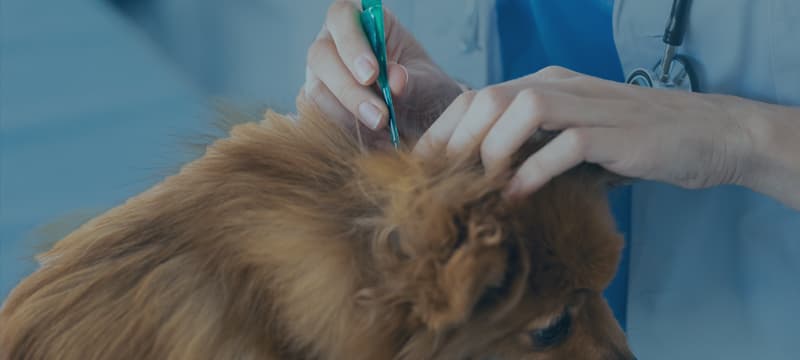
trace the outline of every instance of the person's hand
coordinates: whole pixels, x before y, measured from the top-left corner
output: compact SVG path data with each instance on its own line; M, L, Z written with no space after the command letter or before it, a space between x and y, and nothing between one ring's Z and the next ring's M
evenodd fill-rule
M298 101L310 101L317 105L325 115L344 125L353 125L355 117L369 129L376 130L384 128L388 122L388 110L383 100L375 90L374 85L378 76L378 64L359 22L360 2L353 0L338 0L330 6L323 28L308 50L307 58L306 81L298 97ZM461 91L459 85L438 68L411 34L401 25L390 11L384 9L389 82L392 90L401 133L415 132L421 133ZM387 132L372 133L371 140L388 138Z
M649 89L599 79L555 67L551 67L531 75L474 92L467 92L458 97L418 142L414 151L422 156L449 155L470 151L479 152L485 167L490 170L505 165L522 144L538 130L564 130L548 144L524 161L510 182L507 194L514 196L526 195L540 187L554 177L582 162L596 163L617 174L629 177L661 181L689 188L698 188L730 183L740 183L752 150L752 134L746 130L741 114L751 114L757 103L734 97Z

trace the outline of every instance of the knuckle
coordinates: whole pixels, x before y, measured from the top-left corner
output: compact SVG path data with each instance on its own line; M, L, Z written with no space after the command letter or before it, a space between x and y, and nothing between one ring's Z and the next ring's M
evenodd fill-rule
M483 163L488 166L492 166L497 163L503 160L503 157L501 153L501 148L497 142L491 138L487 138L481 145L480 150L481 158Z
M520 92L517 97L517 101L521 102L523 110L530 118L534 123L540 124L544 121L548 113L548 102L545 95L541 92L531 88L527 88Z
M445 132L439 131L433 131L428 133L427 139L427 144L433 147L437 145L441 145L449 143L450 138Z
M427 153L428 152L433 148L432 142L430 139L431 135L429 134L423 134L423 136L418 139L416 144L414 146L415 152Z
M588 139L586 131L582 129L578 128L572 128L564 131L563 133L564 139L570 149L579 155L583 155L586 153L588 146Z
M341 44L335 49L344 62L350 67L355 66L356 57L364 53L367 53L371 51L368 44L364 41L364 36L357 33L347 33L339 35L337 44Z
M546 174L548 171L547 167L540 157L531 157L529 161L528 172L531 173L539 173Z
M453 106L459 109L466 109L473 102L476 95L476 91L472 90L464 92L458 96L456 98L453 102L452 106Z
M554 79L559 79L569 77L573 74L573 72L563 67L559 66L552 65L546 67L539 71L540 75L545 78Z
M455 142L452 144L454 148L461 148L465 146L473 144L477 145L482 138L482 134L479 129L474 127L470 126L464 129L461 133L461 137L459 142Z
M518 97L527 104L535 104L541 101L541 97L540 92L539 92L532 88L526 88L518 93Z
M504 96L503 92L500 88L496 87L489 87L485 89L480 91L475 97L474 102L479 105L487 108L492 112L496 112L501 111L502 106L504 102Z
M331 93L336 94L336 98L340 101L342 105L346 107L350 112L354 114L358 114L359 106L361 98L359 96L357 89L347 86L340 86L335 90Z
M320 60L329 59L332 50L335 50L333 42L330 38L321 38L314 41L310 46L307 53L306 63L313 68Z
M317 79L311 79L306 82L304 89L306 96L316 100L320 95L324 94L324 87L321 81Z
M343 13L354 10L353 4L347 1L341 0L337 0L332 3L329 7L326 16L326 22L331 22L338 18L340 18Z
M472 102L477 94L477 91L475 90L468 90L459 95L459 98L465 100L463 101Z
M428 132L421 137L415 147L420 150L427 153L433 152L443 144L447 143L441 139L443 137L439 134L437 134L430 132Z
M549 173L547 165L542 161L542 159L535 154L530 157L526 159L522 166L519 170L519 174L526 178L537 177L542 177L546 182L552 177Z

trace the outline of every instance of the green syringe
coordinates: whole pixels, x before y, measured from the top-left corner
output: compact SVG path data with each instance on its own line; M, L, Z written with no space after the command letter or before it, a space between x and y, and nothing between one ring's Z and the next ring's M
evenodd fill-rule
M390 138L395 149L399 149L400 143L399 133L396 121L395 112L392 99L391 90L388 79L388 71L383 12L382 0L362 0L362 12L360 17L362 26L379 64L379 74L377 82L382 93L389 112L389 121L388 126L390 133Z

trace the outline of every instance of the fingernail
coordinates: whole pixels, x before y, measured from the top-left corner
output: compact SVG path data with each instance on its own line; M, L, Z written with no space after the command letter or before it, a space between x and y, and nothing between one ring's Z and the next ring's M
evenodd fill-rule
M409 85L409 75L410 77L408 70L405 66L401 65L399 65L399 69L403 72L404 80L403 85L403 89L397 93L399 94L397 95L402 95L408 93Z
M383 114L381 112L376 106L369 102L365 101L359 105L359 111L362 119L368 127L374 130L378 127L382 119Z
M366 55L361 55L356 59L355 64L356 75L357 75L361 83L366 83L372 78L375 73L375 69L369 59Z

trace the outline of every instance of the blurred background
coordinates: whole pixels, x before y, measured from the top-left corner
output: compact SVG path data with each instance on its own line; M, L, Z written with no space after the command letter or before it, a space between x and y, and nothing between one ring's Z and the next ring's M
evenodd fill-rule
M37 268L33 256L87 220L153 185L199 153L185 145L211 130L217 101L235 106L243 112L256 113L268 108L290 113L294 108L294 99L303 81L307 47L319 31L330 0L0 0L0 303L23 276ZM495 7L495 0L388 0L384 1L429 50L433 58L453 76L475 88L497 80L502 76L490 49L497 46L491 25Z

